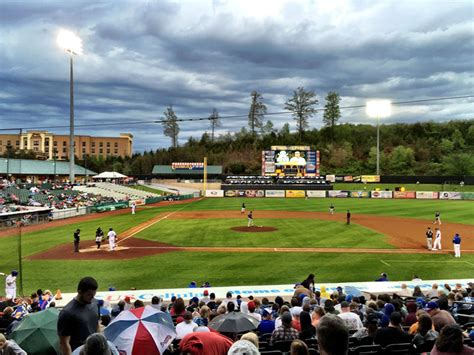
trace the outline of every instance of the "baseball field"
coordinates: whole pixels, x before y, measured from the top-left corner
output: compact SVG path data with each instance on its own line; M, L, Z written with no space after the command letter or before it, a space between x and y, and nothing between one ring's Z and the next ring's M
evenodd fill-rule
M19 268L19 243L21 239L23 282L25 295L39 288L73 292L79 279L87 274L97 278L101 291L111 287L118 289L144 289L186 287L193 280L199 284L207 281L213 286L290 284L303 279L310 273L316 274L318 282L374 281L381 272L386 272L391 281L411 279L415 273L423 279L468 278L474 276L474 202L468 201L420 200L336 199L263 199L215 198L162 203L140 207L135 215L131 215L129 209L57 221L42 226L29 226L0 232L0 271L6 272ZM441 213L442 251L426 251L425 231L427 227L436 228L433 224L434 214L438 209ZM94 242L96 229L99 225L105 231L112 226L118 234L119 244L117 250L110 253L106 242L98 251ZM458 260L453 257L451 241L454 233L461 233L463 256ZM253 212L255 228L247 229L247 215L239 213L242 202ZM77 228L81 228L81 253L73 253L73 233ZM346 225L346 209L352 212L351 225ZM328 209L331 203L336 207L335 215L330 215Z

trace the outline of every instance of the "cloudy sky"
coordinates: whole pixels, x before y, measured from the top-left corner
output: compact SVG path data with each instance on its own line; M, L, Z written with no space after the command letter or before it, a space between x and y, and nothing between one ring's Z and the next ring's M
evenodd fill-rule
M367 99L380 98L402 101L455 96L474 95L474 3L469 0L397 0L393 1L343 0L281 1L277 0L151 1L55 1L37 0L21 1L1 0L0 5L0 128L68 126L69 118L69 57L55 43L60 28L72 30L83 39L84 54L75 58L76 125L93 124L97 126L77 128L76 134L109 135L130 132L135 136L135 150L140 151L170 146L170 139L164 136L160 124L132 125L131 121L148 121L162 118L166 107L172 104L179 118L207 117L215 107L222 116L247 115L252 89L262 93L269 112L281 112L286 100L299 85L318 94L322 108L327 91L336 90L342 97L341 106L364 105ZM394 107L389 122L439 121L473 118L474 99L470 98ZM182 122L179 142L184 143L191 135L197 138L209 128L208 122ZM234 132L247 125L247 118L224 118L219 133ZM342 110L342 122L369 122L364 109ZM296 129L289 114L267 116L279 128L287 121ZM310 127L321 127L322 112L310 120ZM49 130L59 133L68 132L66 128ZM104 123L121 123L113 126L103 126Z

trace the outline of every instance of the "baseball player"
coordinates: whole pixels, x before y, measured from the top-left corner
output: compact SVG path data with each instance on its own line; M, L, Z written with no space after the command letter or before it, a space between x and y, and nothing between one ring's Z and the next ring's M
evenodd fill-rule
M433 247L432 251L433 250L441 250L441 232L439 228L435 228L436 232L435 233L435 239Z
M16 279L18 275L18 273L16 270L12 270L11 274L7 276L6 275L5 283L5 294L7 299L12 299L12 300L16 298ZM1 273L1 275L5 275L6 274Z
M439 210L438 212L437 210L435 213L435 219L433 223L434 224L439 223L437 224L441 225L440 214Z
M109 251L114 251L116 244L116 234L113 228L109 228L109 233L108 231L107 237L109 241Z
M80 236L80 229L77 229L74 233L73 235L74 239L74 252L79 252Z
M427 248L428 250L432 250L432 244L433 232L430 227L428 227L426 232L427 244Z
M253 220L253 211L249 211L251 212L248 215L248 227L250 227L254 225Z
M461 252L460 248L461 244L461 238L458 233L456 233L453 239L453 242L455 257L461 257Z
M351 214L350 210L347 210L346 219L346 224L349 225L350 225L351 219Z
M335 208L333 203L332 202L329 208L329 212L332 216L334 214Z
M104 235L104 234L101 228L99 226L96 231L96 237L95 241L97 245L97 249L100 249L101 245Z
M241 210L241 214L244 214L246 210L246 208L245 203L242 203Z
M131 207L131 212L133 216L135 213L136 207L136 203L133 201L132 200Z

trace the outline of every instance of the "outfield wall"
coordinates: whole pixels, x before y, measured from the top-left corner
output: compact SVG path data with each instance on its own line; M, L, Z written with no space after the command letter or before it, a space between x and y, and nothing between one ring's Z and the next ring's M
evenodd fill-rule
M293 187L285 189L275 187L272 189L266 189L244 188L231 188L228 186L223 190L206 190L206 197L235 197L258 198L269 197L273 198L277 197L296 198L362 198L385 199L424 199L461 200L474 200L474 192L424 191L369 191L363 190L359 191L337 190L310 190L298 189Z
M235 286L200 288L187 288L165 289L141 290L130 290L97 292L96 299L102 299L111 304L115 304L126 297L130 297L132 303L138 299L146 303L150 303L153 296L158 296L162 298L164 302L169 302L172 296L181 297L186 301L193 297L203 298L203 290L215 293L217 299L224 299L227 292L232 291L234 298L238 295L245 297L252 295L256 297L267 297L272 298L280 296L286 299L291 298L294 292L294 284L288 284L286 285L246 286ZM461 283L464 288L469 282L473 282L474 279L461 279L459 280L438 280L416 281L378 282L324 283L319 283L314 286L318 291L324 286L329 294L337 290L337 287L342 287L345 294L356 296L361 294L381 294L385 293L392 294L400 291L402 283L406 284L411 291L415 286L419 286L423 291L431 290L432 284L436 283L440 285L449 284L453 289L457 283ZM76 296L76 293L67 293L62 295L62 299L56 301L57 307L63 307Z

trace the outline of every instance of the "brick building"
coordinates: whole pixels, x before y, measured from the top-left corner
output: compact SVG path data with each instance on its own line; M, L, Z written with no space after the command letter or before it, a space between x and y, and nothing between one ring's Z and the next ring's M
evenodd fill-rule
M44 131L28 131L20 135L21 134L0 134L0 155L7 151L7 146L11 146L13 150L31 150L40 158L53 160L55 155L57 160L63 160L69 158L69 135L56 135L50 132ZM132 156L133 148L133 135L129 133L121 133L119 137L99 137L80 135L75 135L75 154L79 159L83 159L84 155L93 156L103 156L105 159L107 156L122 157Z

